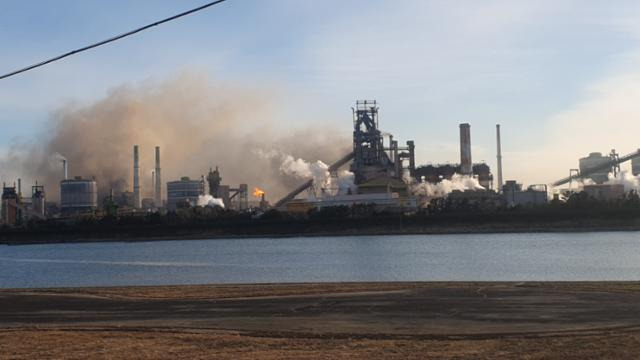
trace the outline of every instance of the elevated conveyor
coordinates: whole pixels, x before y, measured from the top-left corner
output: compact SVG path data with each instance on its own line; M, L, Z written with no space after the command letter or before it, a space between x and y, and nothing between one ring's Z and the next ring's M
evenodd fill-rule
M304 183L291 192L280 200L274 205L275 208L279 208L295 198L299 194L307 189L313 185L313 179L309 179ZM334 172L354 158L354 154L355 153L351 152L330 166L328 169L329 172Z

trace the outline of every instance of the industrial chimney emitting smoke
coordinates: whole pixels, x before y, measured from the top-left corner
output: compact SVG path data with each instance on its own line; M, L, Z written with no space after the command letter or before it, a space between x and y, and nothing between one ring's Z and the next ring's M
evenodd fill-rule
M503 180L502 167L501 143L500 126L500 125L496 124L497 149L497 177L498 175L497 184L497 191L500 192L502 191Z
M461 158L460 171L462 175L472 176L472 160L471 155L470 132L470 127L469 123L459 124L460 130L460 148Z
M134 203L134 208L141 208L140 186L139 179L139 150L138 145L134 145L133 151L134 161L133 168L134 172L133 177L133 181Z
M67 180L68 178L68 164L66 159L64 159L62 160L63 168L63 180Z
M161 178L160 155L160 147L156 145L155 150L155 166L154 197L154 202L156 207L159 208L162 206L161 185Z

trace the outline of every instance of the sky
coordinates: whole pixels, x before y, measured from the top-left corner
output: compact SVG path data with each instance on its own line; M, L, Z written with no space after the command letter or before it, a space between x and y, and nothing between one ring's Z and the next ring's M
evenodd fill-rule
M570 168L577 167L578 159L592 151L630 153L640 146L640 1L532 1L324 0L229 0L223 4L102 47L0 82L0 156L16 143L39 135L56 109L68 103L92 103L120 85L167 79L178 73L195 70L217 81L224 81L252 88L274 88L273 106L281 111L283 127L294 129L310 125L308 121L351 133L351 107L357 99L376 99L380 104L380 127L401 141L415 140L418 164L459 162L458 123L470 123L474 161L485 161L495 170L495 124L501 123L505 177L527 184L548 183L567 175ZM4 73L203 4L204 0L77 1L73 0L43 0L36 3L0 0L0 73ZM314 117L297 115L312 112Z

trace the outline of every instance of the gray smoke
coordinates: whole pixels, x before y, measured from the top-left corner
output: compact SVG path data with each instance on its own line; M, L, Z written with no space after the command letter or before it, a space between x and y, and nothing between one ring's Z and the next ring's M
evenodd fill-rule
M5 178L11 177L44 183L49 197L57 200L59 182L62 176L61 158L67 158L69 166L69 176L93 177L98 181L100 193L105 194L112 188L117 191L131 190L132 176L132 149L134 144L140 145L141 178L143 195L148 198L152 192L151 176L154 166L154 148L157 144L161 149L163 183L185 176L196 178L205 175L211 166L219 166L222 173L222 183L234 186L243 183L264 188L269 199L274 200L298 184L301 180L281 172L281 162L276 159L266 159L258 154L265 151L277 151L298 157L332 163L350 150L349 133L322 127L310 127L294 130L284 127L287 119L277 120L274 101L266 92L223 84L213 84L200 74L183 74L162 82L149 82L135 86L126 85L111 90L105 98L90 104L68 104L54 112L43 134L28 143L14 144L0 162ZM345 111L345 122L350 117Z

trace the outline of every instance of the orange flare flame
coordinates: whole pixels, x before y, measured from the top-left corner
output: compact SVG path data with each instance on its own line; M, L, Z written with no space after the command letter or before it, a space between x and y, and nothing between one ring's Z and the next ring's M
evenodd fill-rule
M265 193L265 192L259 188L256 187L254 190L253 195L256 197L261 197L266 194Z

